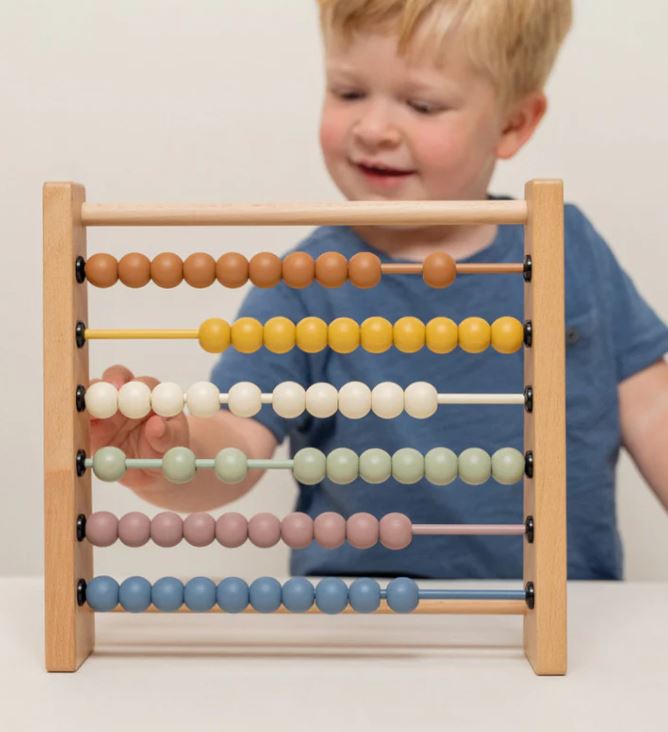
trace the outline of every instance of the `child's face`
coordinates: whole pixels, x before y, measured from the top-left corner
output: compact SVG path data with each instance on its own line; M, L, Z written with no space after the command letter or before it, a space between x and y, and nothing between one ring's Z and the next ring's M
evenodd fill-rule
M457 46L452 46L441 69L428 59L412 60L398 55L395 35L374 34L356 35L348 46L336 38L329 39L325 53L327 85L321 120L320 141L329 173L342 193L350 200L399 199L421 200L484 199L497 156L496 150L501 132L501 123L496 94L491 82L473 70ZM373 166L389 169L383 172Z

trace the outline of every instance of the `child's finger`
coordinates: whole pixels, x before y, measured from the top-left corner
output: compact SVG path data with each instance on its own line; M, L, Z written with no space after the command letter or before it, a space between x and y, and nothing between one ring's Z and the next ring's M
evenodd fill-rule
M144 426L144 436L149 448L158 455L162 456L166 451L175 446L188 445L188 434L187 421L183 415L168 419L153 415L146 422Z

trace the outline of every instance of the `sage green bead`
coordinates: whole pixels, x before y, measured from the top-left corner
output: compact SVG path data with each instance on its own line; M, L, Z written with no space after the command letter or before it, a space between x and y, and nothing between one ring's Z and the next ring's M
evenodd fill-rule
M371 448L364 451L359 458L359 469L360 475L365 482L373 484L381 483L389 479L392 473L392 459L389 453L379 448Z
M499 449L493 453L491 460L492 477L499 483L506 485L510 485L518 482L523 478L525 467L525 457L519 450L509 447Z
M397 450L392 456L392 476L398 482L404 484L413 484L421 480L424 476L424 457L417 449L407 447Z
M231 447L220 450L216 455L214 465L214 471L217 477L224 482L230 484L240 483L246 478L248 470L247 463L247 457L243 451L237 448Z
M459 475L462 481L468 484L475 485L479 485L485 483L491 477L491 459L488 453L480 448L473 447L465 449L460 455L458 459Z
M165 453L163 457L162 468L164 476L169 482L177 484L187 483L192 480L196 472L195 454L188 448L179 446L172 448Z
M345 485L350 483L359 477L359 456L351 449L342 447L335 449L328 454L326 460L326 467L327 477L333 482L340 485Z
M104 481L111 482L119 480L124 474L126 470L126 466L125 461L126 457L122 450L116 447L111 446L107 446L96 451L93 457L93 461L92 468L95 476Z
M323 452L315 448L307 447L300 450L294 455L293 469L293 473L296 480L301 483L307 485L313 485L319 483L325 478L326 470L326 457Z
M454 481L458 474L458 459L456 454L451 449L444 447L436 447L429 450L425 456L425 476L428 481L435 485L442 486L447 485Z

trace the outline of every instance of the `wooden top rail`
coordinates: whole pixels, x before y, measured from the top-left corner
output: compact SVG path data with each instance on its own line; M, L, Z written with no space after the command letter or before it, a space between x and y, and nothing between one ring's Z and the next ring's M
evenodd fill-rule
M525 200L490 200L484 201L352 201L333 203L291 203L153 204L109 204L83 203L81 209L81 223L86 226L211 226L354 225L450 225L479 223L500 224L525 224L527 220L527 205Z

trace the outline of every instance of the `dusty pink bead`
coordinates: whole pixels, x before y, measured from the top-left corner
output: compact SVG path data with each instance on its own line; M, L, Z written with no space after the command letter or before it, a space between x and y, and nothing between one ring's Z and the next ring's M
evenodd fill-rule
M162 512L153 517L151 524L151 537L155 544L162 547L172 547L178 544L183 538L183 520L179 515L173 512Z
M118 527L118 535L120 540L126 545L132 547L138 547L146 544L150 537L151 533L151 519L146 515L139 512L131 512L126 514L119 520Z
M367 549L377 544L379 537L379 523L378 519L369 513L360 512L352 515L347 519L346 526L346 537L348 542L354 547L360 549Z
M406 515L396 512L385 515L380 521L380 542L387 548L394 550L399 550L408 546L412 540L412 525L411 521Z
M183 535L187 542L196 547L203 547L212 543L214 539L216 530L216 521L210 514L203 512L199 512L188 515L183 523Z
M113 514L106 511L102 511L91 514L86 521L86 536L92 545L100 547L106 547L111 545L118 539L118 518Z
M217 520L215 533L217 539L221 545L230 548L240 547L248 539L248 522L244 516L236 512L230 512L221 515Z
M325 548L332 549L339 547L344 543L346 536L346 522L342 515L333 512L325 512L318 515L314 520L314 533L316 541Z
M248 525L248 536L252 543L259 547L266 548L273 546L280 540L281 534L281 527L280 520L275 515L268 513L258 513L249 520Z
M284 542L290 547L294 549L298 549L306 547L312 542L314 533L313 524L313 519L305 513L299 512L294 512L285 516L281 523L281 535Z

